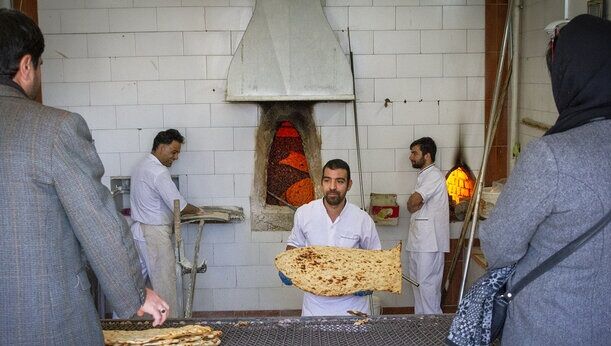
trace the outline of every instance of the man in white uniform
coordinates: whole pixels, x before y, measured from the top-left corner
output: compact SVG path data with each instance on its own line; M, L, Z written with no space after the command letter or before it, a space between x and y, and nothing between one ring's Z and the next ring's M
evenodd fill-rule
M381 246L377 231L373 221L368 214L346 200L346 193L351 189L350 169L347 163L339 159L335 159L327 162L323 169L322 186L325 198L313 201L298 208L295 214L292 232L287 241L286 250L308 246L330 246L379 250ZM319 296L306 292L304 296L302 311L302 316L325 316L348 315L347 310L355 310L370 314L368 298L372 291L362 291L351 295L336 297ZM283 282L289 286L293 283L280 272L279 274Z
M130 194L131 214L134 221L132 229L135 239L144 238L147 247L140 252L146 263L151 284L153 288L170 306L171 318L181 317L178 307L176 281L175 256L172 240L173 206L176 199L180 200L181 214L197 214L200 209L186 202L173 182L168 168L178 158L184 138L177 130L173 129L159 132L155 137L151 154L147 155L138 165L133 172L131 178L131 190Z
M444 262L444 252L449 252L449 206L448 195L444 175L434 164L436 152L436 143L429 137L423 137L413 142L410 146L411 153L410 158L413 168L420 169L415 189L407 203L407 209L411 213L411 217L406 248L408 252L410 278L411 277L420 283L419 287L413 286L415 309L415 314L441 314L441 290Z

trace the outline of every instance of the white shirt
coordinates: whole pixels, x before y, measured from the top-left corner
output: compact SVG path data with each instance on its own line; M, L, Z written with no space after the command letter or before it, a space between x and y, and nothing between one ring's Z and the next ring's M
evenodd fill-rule
M417 180L415 191L421 195L424 203L421 209L411 215L406 250L417 252L449 252L449 206L447 189L444 175L438 168L431 164L420 171Z
M292 232L287 241L287 245L298 247L313 246L333 246L347 248L357 248L375 250L382 249L374 222L368 214L351 203L347 202L337 219L333 223L328 215L322 199L318 199L300 207L295 214ZM337 297L328 297L315 295L305 292L302 310L302 316L327 316L348 315L346 310L355 310L370 314L368 297L360 297L352 295Z
M172 180L169 170L152 154L148 154L138 165L133 172L131 178L130 196L131 212L131 217L137 222L150 225L171 225L173 221L173 206L175 198L180 200L180 210L184 209L187 204L186 200L181 196L176 186Z

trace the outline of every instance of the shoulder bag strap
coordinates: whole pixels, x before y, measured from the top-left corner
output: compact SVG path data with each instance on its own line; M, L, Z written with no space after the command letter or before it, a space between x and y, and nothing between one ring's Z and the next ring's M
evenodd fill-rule
M512 292L507 292L503 295L506 300L510 300L527 285L551 268L563 260L579 248L593 236L605 227L611 219L611 211L609 211L602 219L586 232L551 256L530 272L512 287Z

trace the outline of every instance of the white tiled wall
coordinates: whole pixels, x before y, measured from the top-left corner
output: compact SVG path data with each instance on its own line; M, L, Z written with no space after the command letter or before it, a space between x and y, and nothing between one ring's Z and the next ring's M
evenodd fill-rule
M252 184L256 129L261 111L256 104L224 102L227 68L253 11L255 0L39 0L40 24L46 36L43 71L43 100L46 104L69 109L82 115L91 127L98 151L106 169L105 182L112 175L129 175L134 166L150 149L154 135L163 128L175 127L187 137L183 152L170 171L180 176L182 191L189 201L198 204L243 206L249 218L249 197ZM406 238L408 213L404 206L418 175L408 162L410 142L421 136L432 136L438 143L437 163L444 170L451 169L460 141L466 161L474 170L479 168L483 147L484 75L484 1L450 0L326 0L324 11L344 51L348 53L347 30L349 26L355 65L358 115L364 192L398 193L402 217L398 227L378 227L385 249ZM282 287L273 264L274 257L285 248L288 232L252 232L248 218L243 224L206 225L201 250L209 265L208 272L199 276L194 310L245 310L300 309L302 294L297 288ZM322 142L322 161L338 157L352 164L354 184L348 198L359 205L361 178L357 172L357 157L352 104L329 102L314 105L315 117ZM411 290L406 286L402 295L381 294L383 306L406 306L412 304ZM187 255L193 252L194 229L190 226L185 229ZM549 103L532 103L534 108L543 113L551 111ZM545 75L529 73L532 78L543 79Z
M544 29L549 23L564 18L564 0L530 0L523 3L520 39L520 50L518 112L519 119L529 118L542 123L550 125L554 124L558 116L545 59L545 55L549 40L548 36ZM532 139L543 135L544 131L519 123L519 139L523 148ZM586 1L571 1L569 5L569 17L572 18L583 13L587 13ZM611 7L607 5L607 18L611 18Z

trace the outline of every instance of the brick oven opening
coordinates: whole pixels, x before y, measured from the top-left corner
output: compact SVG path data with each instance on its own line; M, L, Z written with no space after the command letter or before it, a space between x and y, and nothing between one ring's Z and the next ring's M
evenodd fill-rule
M321 142L316 129L311 102L266 102L261 104L262 110L262 115L256 138L255 171L251 199L251 221L253 230L262 231L289 231L292 227L294 209L286 205L283 201L287 202L295 208L322 196L318 182L321 176L321 159L320 152Z
M464 220L466 210L474 192L476 181L472 172L466 164L459 162L450 170L446 176L446 184L449 197L450 217L451 221L460 221Z

